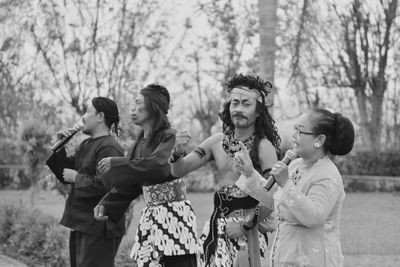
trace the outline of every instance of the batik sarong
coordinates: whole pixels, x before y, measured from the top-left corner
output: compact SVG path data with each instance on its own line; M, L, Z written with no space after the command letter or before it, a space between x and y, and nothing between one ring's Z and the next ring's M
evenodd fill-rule
M256 230L257 226L242 237L234 239L229 239L226 234L225 227L229 222L247 222L253 219L258 202L239 189L236 185L231 185L220 188L214 195L214 211L209 222L207 222L204 228L203 233L200 238L200 243L202 246L202 254L200 258L200 266L215 267L233 267L238 261L249 260L251 259L240 259L242 256L249 257L249 237L251 231L257 231L256 235L257 241L252 238L251 242L255 242L258 244L261 266L264 262L268 262L267 247L267 237Z
M131 252L131 256L137 263L139 267L144 266L159 266L163 256L170 256L190 254L195 254L199 252L199 247L197 242L196 225L196 218L190 203L186 198L186 190L182 178L165 183L148 186L143 186L143 193L146 204L146 206L142 211L135 239L135 243Z

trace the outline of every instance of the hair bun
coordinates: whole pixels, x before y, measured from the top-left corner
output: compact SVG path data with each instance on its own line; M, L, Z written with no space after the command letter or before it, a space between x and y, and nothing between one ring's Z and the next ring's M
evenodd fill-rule
M330 153L334 155L344 155L349 153L352 149L354 144L355 134L353 123L352 124L351 120L339 113L333 113L335 121L334 126L333 140L332 145L329 149Z

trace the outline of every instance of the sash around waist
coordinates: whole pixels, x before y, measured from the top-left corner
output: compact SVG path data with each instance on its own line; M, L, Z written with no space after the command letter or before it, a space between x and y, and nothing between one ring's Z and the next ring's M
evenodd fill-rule
M147 186L143 186L143 195L145 203L148 207L152 207L162 205L171 202L187 200L186 191L186 186L182 178L178 179L174 180L160 184L153 185Z

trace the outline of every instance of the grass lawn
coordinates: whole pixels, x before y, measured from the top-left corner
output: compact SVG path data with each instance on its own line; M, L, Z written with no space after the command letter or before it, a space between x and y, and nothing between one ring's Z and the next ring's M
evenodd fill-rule
M382 267L389 266L400 266L400 194L384 193L347 193L343 208L341 226L341 234L342 246L345 257L345 266L378 266ZM200 234L205 221L209 219L212 211L212 193L190 193L189 198L191 201L198 218L197 223L198 232ZM41 192L36 199L36 206L46 213L56 217L60 219L64 208L64 199L49 192ZM0 192L0 204L11 203L20 203L28 205L29 194L25 191L4 190ZM134 218L130 228L126 237L129 239L133 238L140 214L140 210L145 206L142 200L141 200L136 202L134 213Z

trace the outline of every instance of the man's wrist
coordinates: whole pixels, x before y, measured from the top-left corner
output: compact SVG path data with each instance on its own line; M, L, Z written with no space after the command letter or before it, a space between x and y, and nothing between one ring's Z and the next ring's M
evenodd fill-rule
M186 155L186 152L185 151L181 152L177 152L175 148L172 151L172 152L168 161L170 163L176 163L178 160Z

